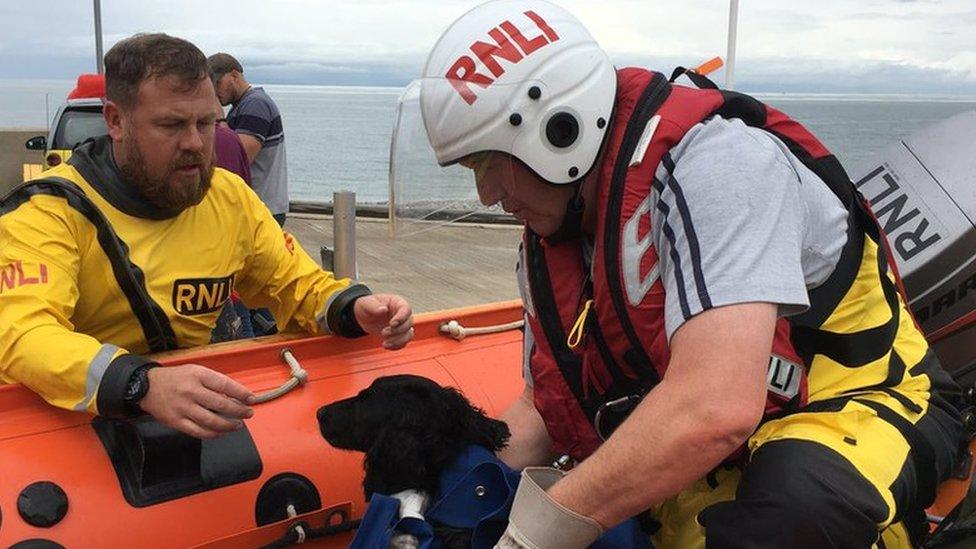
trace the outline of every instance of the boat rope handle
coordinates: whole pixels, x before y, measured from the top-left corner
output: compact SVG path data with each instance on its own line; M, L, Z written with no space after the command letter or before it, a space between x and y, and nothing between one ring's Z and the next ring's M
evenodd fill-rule
M301 366L288 347L282 349L279 355L282 360L289 366L291 373L291 377L282 385L279 388L257 395L251 403L258 404L270 401L284 395L296 387L305 383L308 379L308 374Z
M466 327L462 325L456 320L451 320L448 322L444 323L439 326L439 332L444 335L459 341L470 335L481 335L502 332L517 329L521 329L524 325L524 320L520 320L503 324L479 327Z

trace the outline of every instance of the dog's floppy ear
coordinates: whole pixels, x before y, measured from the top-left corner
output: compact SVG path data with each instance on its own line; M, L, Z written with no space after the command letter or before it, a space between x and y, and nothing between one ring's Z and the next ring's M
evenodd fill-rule
M444 401L451 403L452 411L460 420L461 426L461 436L465 439L465 443L483 446L492 451L496 451L506 446L510 436L509 428L505 422L488 417L483 410L475 406L461 393L453 387L444 387Z
M394 426L383 429L366 452L364 460L365 477L363 483L365 497L368 500L374 492L389 495L408 489L419 489L434 493L437 486L437 472L430 465L425 447L415 432Z

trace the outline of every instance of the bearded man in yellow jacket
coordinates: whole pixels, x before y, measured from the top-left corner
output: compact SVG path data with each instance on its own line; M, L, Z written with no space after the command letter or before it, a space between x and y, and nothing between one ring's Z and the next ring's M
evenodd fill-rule
M192 436L207 438L238 429L253 412L248 404L254 395L230 378L195 363L163 368L141 354L206 344L222 307L235 289L251 307L269 307L284 328L354 337L368 333L380 334L387 349L401 348L413 337L411 309L400 295L372 295L366 287L323 271L290 235L283 232L255 193L236 175L213 166L215 93L204 54L190 42L162 34L141 34L119 42L106 55L106 103L103 111L110 134L79 145L68 162L44 173L42 179L26 183L0 200L0 383L21 382L55 406L112 417L149 413L162 423Z

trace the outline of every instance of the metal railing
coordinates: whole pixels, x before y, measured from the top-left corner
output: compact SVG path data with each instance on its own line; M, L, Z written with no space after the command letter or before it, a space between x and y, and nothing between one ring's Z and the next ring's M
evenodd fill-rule
M354 280L358 278L358 271L356 253L356 194L352 191L335 191L333 195L333 202L331 206L331 211L333 218L333 242L332 247L325 245L320 246L320 256L322 267L333 272L336 278L350 278Z
M334 273L338 278L345 278L358 279L356 252L356 196L354 191L338 191L333 194L334 211L333 215L335 256Z

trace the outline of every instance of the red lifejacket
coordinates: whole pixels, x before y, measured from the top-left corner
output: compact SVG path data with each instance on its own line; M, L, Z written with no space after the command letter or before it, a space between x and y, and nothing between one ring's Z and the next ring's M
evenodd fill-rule
M614 119L600 170L597 222L591 267L587 266L582 241L574 240L553 244L526 230L521 253L532 348L527 350L536 405L558 452L580 460L590 455L603 441L594 426L598 414L613 427L636 402L662 378L669 364L669 350L664 322L665 289L656 274L657 254L650 242L650 199L655 172L664 157L693 126L715 115L738 119L776 135L849 206L853 200L853 187L839 163L810 132L784 114L746 95L714 89L694 89L670 84L662 74L632 68L619 70ZM807 395L804 362L791 340L791 320L781 318L777 324L767 379L769 388L765 418L776 417L805 405ZM590 298L593 304L585 318L585 343L571 350L566 338ZM643 155L634 160L635 151L646 146Z

